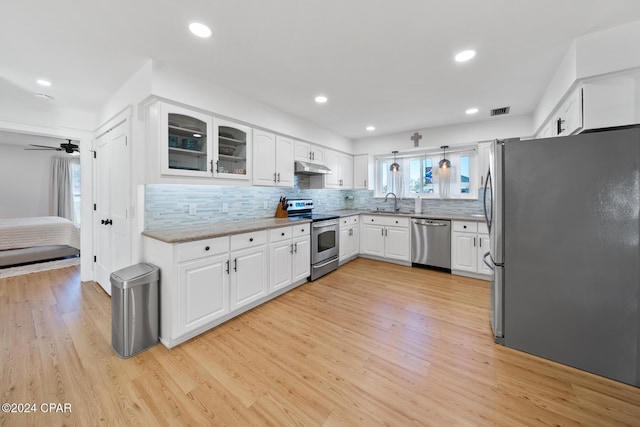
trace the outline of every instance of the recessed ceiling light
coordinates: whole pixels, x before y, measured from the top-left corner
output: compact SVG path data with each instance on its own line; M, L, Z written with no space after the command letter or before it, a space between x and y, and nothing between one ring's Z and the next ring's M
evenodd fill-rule
M315 97L315 102L318 103L322 104L327 102L328 100L329 99L325 96L321 95Z
M458 62L465 62L471 59L476 56L476 51L474 50L464 50L466 51L462 51L455 55L455 60Z
M479 109L477 108L470 108L465 111L465 113L468 115L472 115L478 113Z
M189 30L195 35L202 38L206 38L210 37L212 33L210 28L207 26L201 23L194 22L190 24L189 25Z
M368 131L374 131L376 129L375 126L370 126L372 125L366 127L367 132Z
M35 96L42 99L50 100L54 99L53 97L42 93L36 93Z
M51 82L43 79L39 79L38 78L37 83L42 86L49 87L52 85Z

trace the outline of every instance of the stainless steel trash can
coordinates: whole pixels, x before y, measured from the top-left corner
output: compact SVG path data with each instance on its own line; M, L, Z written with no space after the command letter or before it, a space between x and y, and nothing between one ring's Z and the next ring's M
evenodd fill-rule
M112 296L112 348L122 358L129 358L153 346L158 342L159 320L158 285L160 274L159 268L154 265L146 263L141 263L113 272L110 277Z

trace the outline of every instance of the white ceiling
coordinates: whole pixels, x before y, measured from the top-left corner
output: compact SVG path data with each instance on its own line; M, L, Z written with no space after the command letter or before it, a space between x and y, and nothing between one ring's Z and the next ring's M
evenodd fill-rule
M640 0L321 0L134 0L89 1L85 0L23 0L4 5L0 20L0 102L39 107L43 102L52 107L94 112L135 71L151 58L184 66L218 84L228 87L353 139L372 135L363 129L370 124L377 126L376 135L488 118L490 108L511 106L511 115L531 114L574 37L640 19ZM214 32L211 39L195 39L186 28L191 20L208 24ZM453 54L468 47L478 50L477 58L463 65L454 63ZM312 99L321 92L329 97L327 105L316 105ZM34 80L45 77L54 83L50 88L40 88ZM481 112L471 118L463 114L468 107L478 107ZM55 97L47 102L33 96L38 91Z

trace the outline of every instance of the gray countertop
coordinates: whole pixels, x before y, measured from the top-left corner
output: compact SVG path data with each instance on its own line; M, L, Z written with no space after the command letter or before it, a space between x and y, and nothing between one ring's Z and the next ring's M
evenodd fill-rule
M143 231L142 235L168 243L181 243L225 236L263 230L296 224L309 223L310 219L268 218L243 221L236 221L225 223L217 223L169 228ZM328 212L324 213L345 217L363 214L372 215L394 215L413 218L453 220L484 222L484 216L448 214L432 214L426 213L418 214L406 212L393 213L389 211L372 211L347 209Z
M310 223L309 219L268 218L267 218L244 221L236 221L225 223L217 223L160 229L148 231L143 231L141 235L168 243L181 243L212 238L263 230L297 224Z
M425 213L417 214L409 212L404 212L394 213L390 211L376 211L358 210L349 209L345 210L340 210L325 212L328 214L332 214L344 217L363 214L368 215L395 215L405 217L427 219L457 220L462 221L469 221L484 222L485 220L484 216L469 215L461 214L437 214Z

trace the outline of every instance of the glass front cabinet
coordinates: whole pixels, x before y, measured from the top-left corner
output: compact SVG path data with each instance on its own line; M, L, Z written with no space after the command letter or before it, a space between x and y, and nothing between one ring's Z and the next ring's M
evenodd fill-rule
M250 180L250 171L247 166L250 162L251 128L216 118L210 115L167 103L161 102L159 108L161 164L161 175L214 178L237 179Z
M216 177L231 179L242 179L246 180L250 179L252 129L247 126L242 125L216 118L215 123L217 131L217 158L214 162L214 171Z

